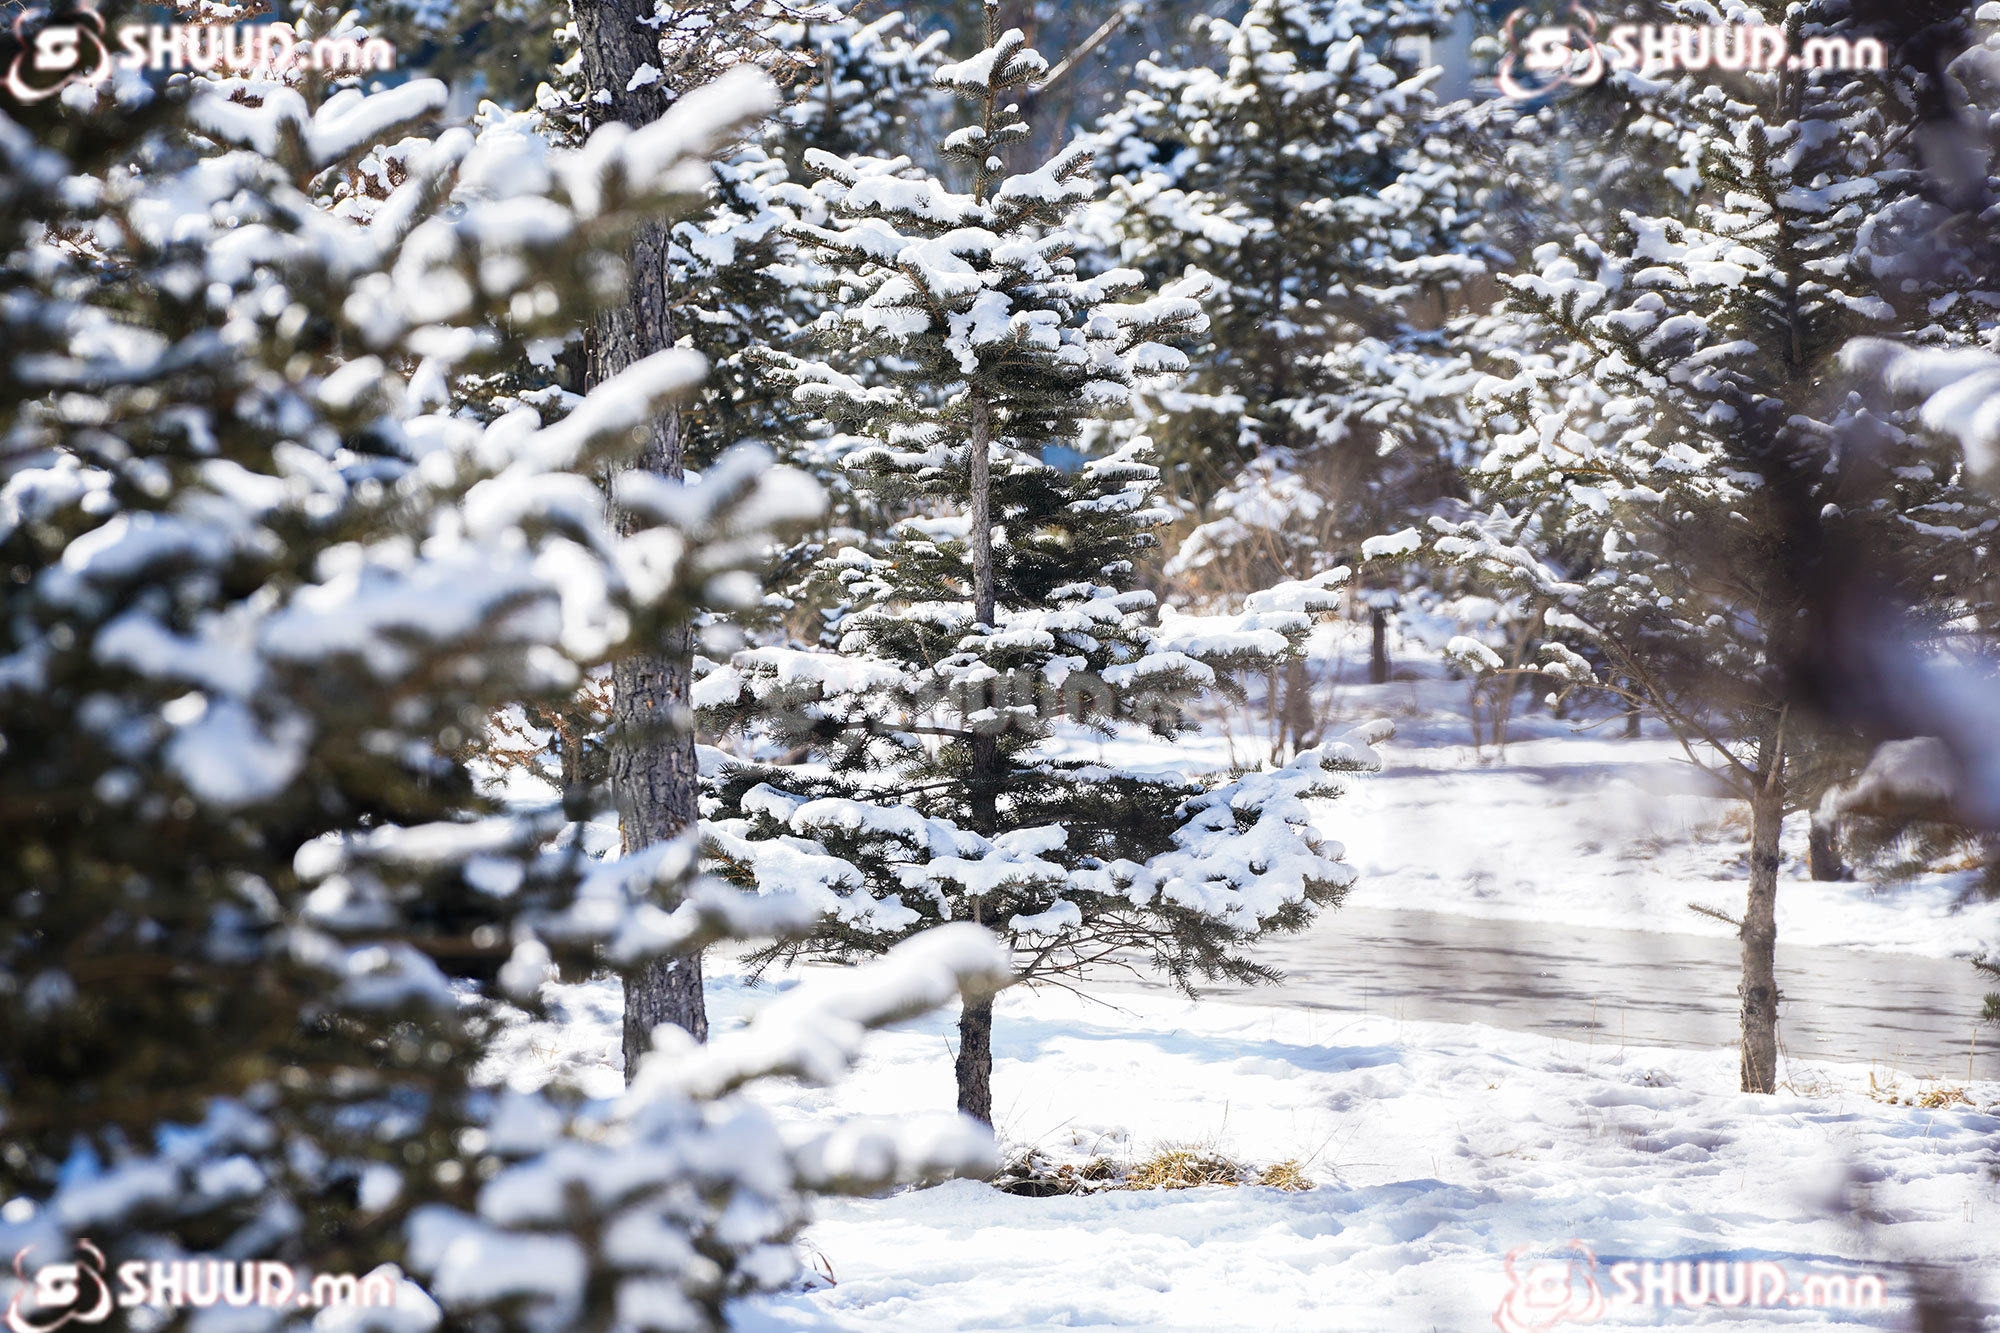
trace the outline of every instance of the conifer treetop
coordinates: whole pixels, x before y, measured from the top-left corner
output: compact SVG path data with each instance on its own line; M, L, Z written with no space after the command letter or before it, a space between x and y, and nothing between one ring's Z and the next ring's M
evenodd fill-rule
M981 103L990 102L1010 89L1028 84L1048 70L1048 62L1029 45L1022 29L1010 28L996 37L989 34L997 17L997 5L988 4L987 9L989 39L985 49L966 60L941 66L935 77L939 85L971 101Z

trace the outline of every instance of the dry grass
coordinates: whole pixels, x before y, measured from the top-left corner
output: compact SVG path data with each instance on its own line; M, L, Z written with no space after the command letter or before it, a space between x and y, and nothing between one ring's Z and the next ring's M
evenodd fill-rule
M1978 842L1971 842L1959 855L1941 860L1934 864L1933 869L1940 872L1952 873L1976 870L1989 867L1989 859L1984 846Z
M1074 1171L1078 1178L1090 1182L1100 1182L1115 1181L1121 1177L1122 1169L1118 1163L1109 1157L1097 1156L1089 1160Z
M1212 1149L1196 1147L1169 1147L1134 1165L1125 1172L1123 1187L1127 1189L1181 1189L1209 1185L1240 1185L1252 1176L1247 1167Z
M1303 1165L1296 1159L1289 1159L1263 1168L1258 1174L1255 1184L1290 1192L1306 1191L1314 1188L1313 1182L1305 1175Z
M1175 1190L1211 1186L1232 1187L1254 1185L1294 1192L1315 1188L1307 1173L1308 1163L1292 1158L1259 1168L1234 1159L1208 1143L1163 1146L1149 1156L1128 1162L1101 1154L1079 1163L1055 1163L1038 1150L1029 1149L1012 1158L992 1182L1004 1192L1033 1197L1095 1193L1110 1190Z
M1880 1103L1930 1109L1943 1109L1958 1105L1976 1108L1977 1104L1971 1099L1966 1088L1948 1085L1940 1081L1933 1086L1908 1093L1901 1091L1892 1075L1887 1087L1878 1083L1872 1071L1869 1076L1869 1098Z

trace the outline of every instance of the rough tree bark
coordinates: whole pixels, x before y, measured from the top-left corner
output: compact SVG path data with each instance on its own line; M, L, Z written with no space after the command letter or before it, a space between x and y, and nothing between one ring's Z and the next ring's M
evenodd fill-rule
M1388 615L1384 607L1371 608L1371 647L1369 683L1378 685L1387 683L1389 679L1390 663L1387 642Z
M996 616L990 501L990 407L983 393L974 390L969 406L968 455L968 519L975 620L992 626ZM965 1001L960 1020L960 1047L955 1066L959 1110L986 1123L992 1123L991 1066L992 1000ZM970 788L973 824L977 832L989 837L999 832L997 811L998 737L982 731L972 738Z
M958 1110L990 1125L992 1121L992 1065L991 1042L993 1015L993 1000L991 996L964 1001L959 1025L960 1045L955 1068L958 1091Z
M614 664L610 771L620 815L622 850L629 852L680 835L698 819L697 766L689 713L692 672L691 640L684 628ZM618 120L636 126L650 123L666 111L671 97L661 80L632 90L632 74L642 65L661 61L656 32L641 21L654 18L653 0L576 0L574 11L587 86L612 95L597 114L600 121ZM674 319L669 301L668 230L655 222L635 234L629 268L630 299L599 314L594 333L593 382L601 382L642 358L675 345ZM699 955L650 962L626 981L623 1045L628 1079L657 1025L672 1021L704 1041L707 1029ZM683 476L682 420L678 408L668 408L652 425L636 466L674 479Z
M1775 977L1775 896L1780 862L1779 840L1784 804L1782 783L1774 779L1762 784L1751 795L1751 834L1750 879L1745 912L1739 932L1741 943L1741 1041L1740 1086L1743 1092L1772 1093L1776 1090L1777 1054L1777 1014L1780 997Z

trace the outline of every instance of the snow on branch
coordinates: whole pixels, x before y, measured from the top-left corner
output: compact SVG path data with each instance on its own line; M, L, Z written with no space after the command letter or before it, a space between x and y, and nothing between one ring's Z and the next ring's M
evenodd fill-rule
M1839 357L1844 370L1877 382L1896 398L1919 403L1919 419L1927 428L1959 441L1970 472L1991 482L2000 482L2000 356L1981 350L1912 347L1883 338L1855 338L1844 346Z

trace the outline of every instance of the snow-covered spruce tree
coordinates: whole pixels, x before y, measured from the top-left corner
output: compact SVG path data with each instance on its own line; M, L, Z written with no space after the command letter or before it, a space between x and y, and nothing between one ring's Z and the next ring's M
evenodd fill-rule
M1909 92L1890 72L1624 80L1614 86L1645 101L1633 132L1676 145L1680 207L1652 215L1626 212L1615 234L1542 247L1533 273L1509 280L1514 308L1556 341L1585 351L1589 373L1559 381L1533 367L1491 391L1497 403L1492 444L1474 481L1483 515L1398 534L1378 549L1417 549L1470 564L1539 600L1547 639L1536 671L1567 687L1611 688L1666 724L1688 753L1750 805L1749 887L1742 923L1742 1088L1767 1093L1777 1085L1775 914L1781 820L1851 773L1866 752L1860 720L1829 687L1844 662L1865 663L1882 625L1848 594L1863 587L1917 637L1977 614L1996 524L1992 501L1969 488L1951 453L1836 387L1835 354L1852 335L1901 327L1949 341L1991 309L1990 267L1965 247L1981 230L1928 187ZM1843 5L1794 9L1795 38L1857 34ZM1491 654L1465 644L1466 656L1500 668Z
M823 206L801 187L814 176L804 163L809 153L889 157L937 124L951 102L932 77L944 60L945 33L914 37L902 13L879 14L863 20L843 12L848 6L831 4L800 12L794 21L773 25L769 38L802 69L796 92L769 125L761 147L783 163L788 189L773 192L781 209L789 209L793 221L824 222ZM829 492L829 531L876 538L887 524L883 516L851 490L839 459L858 442L829 430L823 420L790 401L788 386L766 374L753 349L745 358L745 377L785 404L790 460L819 479ZM771 271L785 285L784 304L790 322L780 336L764 339L765 346L798 350L810 339L803 334L829 306L822 276L813 271L814 256L785 237L784 263ZM824 534L812 534L815 547Z
M1195 28L1221 59L1207 63L1196 46L1181 69L1142 62L1139 85L1101 128L1109 196L1098 212L1118 257L1159 282L1193 267L1217 274L1209 339L1195 354L1195 373L1143 405L1178 497L1193 507L1196 522L1174 571L1192 592L1238 592L1333 564L1362 537L1400 525L1452 490L1457 447L1475 432L1460 407L1466 365L1446 333L1467 279L1483 271L1486 255L1472 195L1429 86L1441 71L1425 64L1426 39L1443 31L1455 6L1448 0L1254 0L1240 21L1202 20ZM1273 710L1283 739L1296 746L1312 732L1310 688L1301 663L1291 668ZM1256 523L1280 497L1290 497L1278 522Z
M489 421L426 409L425 384L508 363L619 295L619 259L635 225L692 203L707 149L771 104L754 80L686 99L663 121L554 155L521 136L449 130L400 158L406 174L364 226L301 186L436 113L445 92L434 80L324 97L250 78L152 88L123 76L98 99L77 88L0 130L0 796L0 1198L0 1247L46 1263L86 1236L111 1260L209 1258L380 1273L399 1294L399 1323L501 1329L720 1328L731 1295L783 1283L807 1191L854 1188L980 1162L983 1135L959 1121L916 1133L857 1127L795 1145L729 1090L764 1073L833 1077L867 1028L1006 976L992 943L974 933L916 941L900 959L765 1016L752 1040L693 1054L677 1032L617 1106L590 1106L568 1091L501 1096L476 1073L511 1005L535 1008L550 962L595 960L623 971L719 938L799 929L815 905L695 885L687 840L605 864L559 839L570 812L485 801L456 753L500 703L563 697L591 669L725 594L780 529L812 515L811 485L752 454L722 460L698 487L624 474L625 528L608 523L600 481L662 404L697 382L699 360L671 350L595 387L559 419L521 408ZM302 1325L314 1310L231 1307L243 1326Z
M843 5L824 5L770 29L771 41L803 68L793 96L769 125L761 148L785 165L785 185L772 192L773 212L788 211L795 222L824 223L823 205L802 187L813 175L804 165L808 153L888 157L938 126L952 99L932 79L944 59L945 33L914 36L900 12L851 17ZM775 567L769 606L790 632L811 634L822 609L811 587L797 578L827 544L875 544L903 511L854 488L841 459L867 441L839 430L790 397L789 385L765 372L758 348L804 351L811 346L810 328L829 305L813 252L774 230L783 261L767 270L784 288L781 300L764 305L771 334L742 356L743 378L785 427L777 433L781 456L819 480L828 493L827 521L786 552ZM778 329L772 315L781 308L785 325ZM860 379L870 377L866 368L849 367Z
M1101 157L1111 190L1102 209L1122 261L1163 282L1192 266L1217 275L1209 334L1188 384L1162 405L1150 429L1184 489L1199 501L1233 478L1237 466L1271 450L1300 455L1346 445L1338 456L1315 456L1318 471L1339 466L1344 476L1324 487L1333 506L1366 506L1369 489L1380 484L1393 431L1412 436L1416 423L1396 420L1427 402L1410 384L1425 379L1438 340L1425 332L1452 291L1484 267L1475 213L1454 169L1455 150L1441 138L1431 85L1440 71L1422 64L1420 42L1447 24L1451 5L1428 0L1256 0L1239 22L1208 21L1200 34L1224 56L1218 69L1196 60L1180 70L1142 62L1139 86L1100 128Z
M1334 598L1345 571L1271 591L1234 616L1154 615L1152 595L1133 586L1162 517L1143 440L1067 473L1043 462L1045 450L1075 443L1086 416L1123 407L1137 379L1180 371L1185 357L1161 342L1202 327L1194 283L1149 296L1136 272L1079 278L1065 224L1090 189L1088 153L1075 145L1031 172L1007 173L1003 155L1028 133L1007 98L1045 68L1018 32L992 26L984 51L937 74L975 113L940 149L966 171L968 190L907 173L907 159L811 157L830 222L798 233L825 256L838 306L818 326L832 362L781 361L800 401L877 442L849 458L858 486L922 497L928 513L902 523L883 552L828 551L816 571L841 591L833 650L749 649L702 680L695 700L716 735L743 728L816 761L788 768L728 764L714 774L705 847L727 874L764 892L810 893L826 912L817 933L776 952L847 959L875 953L935 921L969 919L999 928L1014 947L1014 975L1030 981L1132 952L1185 986L1194 975L1268 976L1236 949L1261 931L1295 929L1339 898L1353 875L1315 826L1306 800L1339 791L1338 771L1372 764L1366 744L1337 745L1223 784L1064 757L1063 737L1131 721L1170 737L1185 729L1181 710L1206 690L1232 691L1228 673L1281 660ZM964 1006L957 1071L960 1109L991 1121L991 1001ZM883 377L865 384L842 367L866 363Z

